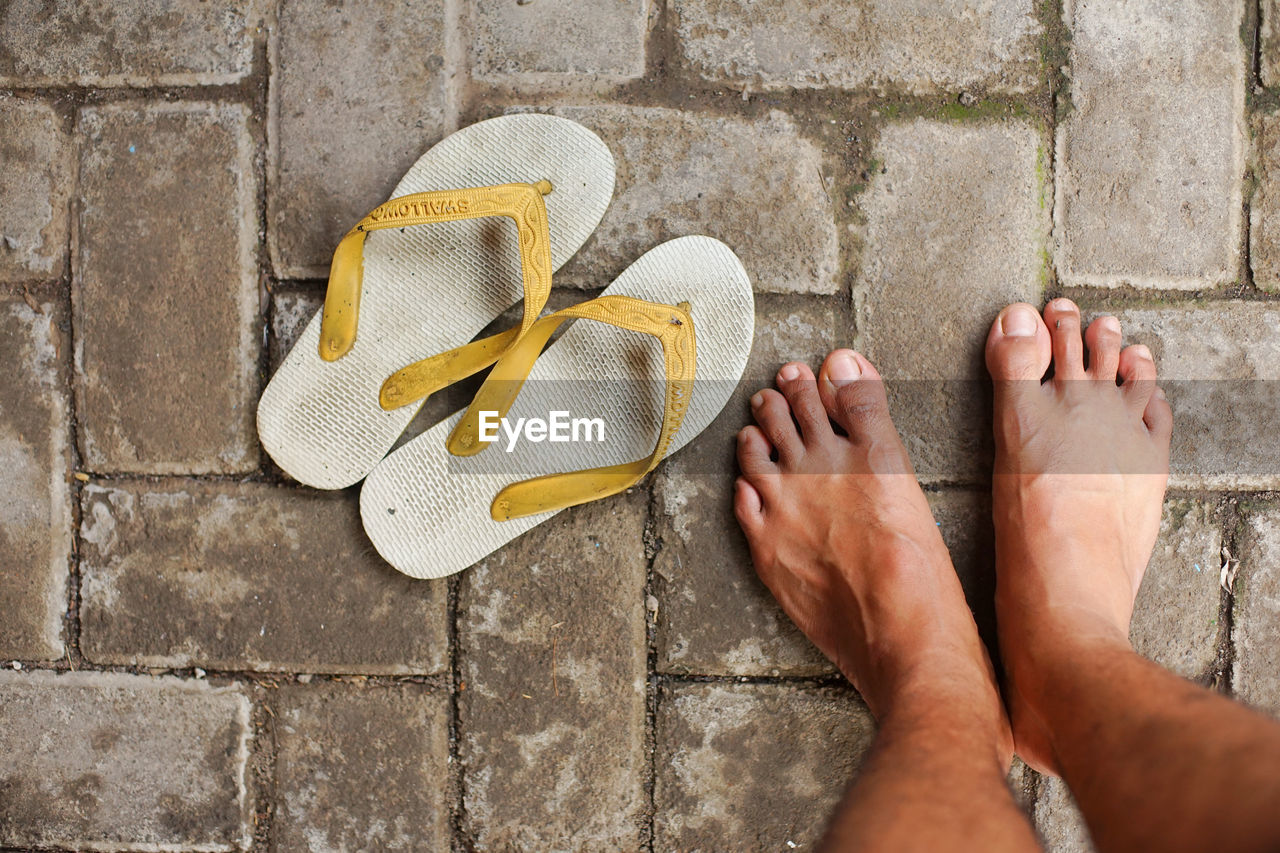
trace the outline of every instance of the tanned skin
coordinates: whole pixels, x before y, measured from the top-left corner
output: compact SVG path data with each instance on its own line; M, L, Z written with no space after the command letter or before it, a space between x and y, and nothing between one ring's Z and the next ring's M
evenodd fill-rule
M1040 312L1025 303L1010 305L992 322L985 357L994 383L995 463L993 501L997 559L996 611L1001 655L1007 676L1003 697L942 539L890 417L882 380L868 359L847 349L831 352L818 371L794 361L780 368L775 389L762 389L751 401L755 424L740 431L734 505L758 574L800 628L854 683L880 724L876 741L826 832L825 850L1035 850L1039 845L1029 822L1014 801L1005 779L1014 751L1033 768L1065 778L1100 850L1280 851L1280 723L1182 679L1138 656L1127 641L1133 604L1159 530L1173 417L1146 346L1123 346L1120 323L1102 316L1083 332L1079 309L1067 299L1057 299Z

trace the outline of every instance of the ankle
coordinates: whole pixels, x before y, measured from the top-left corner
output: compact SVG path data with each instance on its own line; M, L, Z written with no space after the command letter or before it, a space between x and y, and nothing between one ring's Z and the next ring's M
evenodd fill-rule
M958 659L949 662L940 660L918 666L885 683L890 688L881 698L881 719L904 718L916 721L942 721L958 726L976 729L998 730L1004 723L1005 716L992 670Z
M1110 667L1117 658L1135 655L1126 635L1106 620L1073 619L1050 620L1032 637L1016 640L1001 632L1001 647L1009 682L1008 687L1016 691L1020 700L1048 725L1060 710L1071 706L1077 683L1083 673ZM1012 653L1015 642L1021 651Z
M880 729L898 731L926 742L941 743L954 742L970 744L975 763L991 762L1002 774L1007 773L1012 759L1013 743L1010 726L995 684L979 685L932 680L904 686L895 694L878 716Z
M1021 620L1016 626L1000 625L1000 646L1006 665L1021 665L1052 676L1062 669L1075 670L1084 662L1095 659L1100 655L1119 652L1132 653L1128 635L1128 622L1118 614L1107 614L1085 607L1063 606L1044 609L1033 618Z
M1083 594L1068 588L1059 588L1048 582L1015 585L1008 582L1004 577L998 577L995 601L1001 651L1006 665L1024 663L1039 669L1060 663L1078 665L1082 655L1105 649L1131 650L1128 635L1132 611L1132 600L1126 579L1124 589L1112 590L1110 594Z
M876 640L868 643L865 655L866 667L862 681L875 687L876 710L887 711L895 707L946 701L969 702L977 698L998 694L993 668L972 622L949 625L932 616L928 619L905 620L894 630L883 630Z

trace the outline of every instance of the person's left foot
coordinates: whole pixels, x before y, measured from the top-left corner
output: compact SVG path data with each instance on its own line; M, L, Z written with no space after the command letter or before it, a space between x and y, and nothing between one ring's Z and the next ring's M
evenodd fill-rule
M828 354L817 379L807 364L789 363L777 373L778 390L762 389L750 402L757 425L744 428L738 435L738 458L742 473L736 484L735 513L746 535L757 572L796 624L848 677L879 719L905 698L968 703L997 728L1002 760L1008 762L1012 744L991 665L938 529L889 414L882 380L867 359L847 349Z

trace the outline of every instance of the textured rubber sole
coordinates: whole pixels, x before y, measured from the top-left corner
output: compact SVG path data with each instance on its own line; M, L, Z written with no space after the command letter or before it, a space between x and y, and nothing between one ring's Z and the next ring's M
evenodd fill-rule
M257 414L259 438L270 456L290 477L317 489L338 489L360 481L383 458L412 419L421 404L386 412L377 403L381 382L406 364L465 343L522 298L520 264L514 224L505 219L491 218L371 232L366 240L358 335L352 350L336 362L324 362L318 354L321 315L317 311L260 398ZM547 115L525 114L494 118L457 131L427 151L401 180L391 197L424 191L550 180L554 190L544 198L549 222L552 265L558 269L580 248L597 226L613 194L616 165L606 145L592 132L572 121Z
M509 453L501 442L472 457L451 457L445 439L462 413L455 414L389 455L372 471L361 489L360 507L365 530L379 553L399 571L417 578L440 578L465 569L556 513L552 512L497 523L490 518L490 503L502 486L528 477L641 459L653 451L660 427L664 371L660 347L654 339L591 321L577 321L543 352L507 417L509 421L561 411L600 417L610 441L602 444L576 443L553 452L551 444L522 442ZM667 455L686 445L715 419L740 381L751 349L754 325L754 301L750 280L739 259L726 245L710 237L693 236L665 242L639 258L606 291L669 304L690 301L696 333L697 375L688 411Z

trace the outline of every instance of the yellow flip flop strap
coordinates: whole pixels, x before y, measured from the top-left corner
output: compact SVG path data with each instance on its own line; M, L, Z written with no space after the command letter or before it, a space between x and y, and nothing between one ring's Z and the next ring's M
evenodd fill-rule
M491 517L501 521L581 504L621 492L638 482L663 459L688 409L696 368L696 339L689 303L672 306L624 296L603 296L543 317L500 358L448 440L448 450L456 455L475 455L487 445L479 440L479 412L496 412L504 418L551 334L567 319L587 319L654 336L662 344L665 376L665 401L661 429L654 450L648 457L629 463L537 477L509 485L500 491L491 504Z
M531 326L540 314L550 292L552 271L548 219L542 196L553 191L550 182L543 180L533 184L517 183L466 189L423 192L392 199L373 210L345 235L334 252L322 318L318 355L325 361L336 361L349 352L356 340L363 276L363 244L368 231L505 215L514 221L518 230L524 297L523 320L512 341ZM454 360L453 369L461 369L476 359L487 357L488 353L469 344ZM489 365L492 359L462 375L466 376Z

